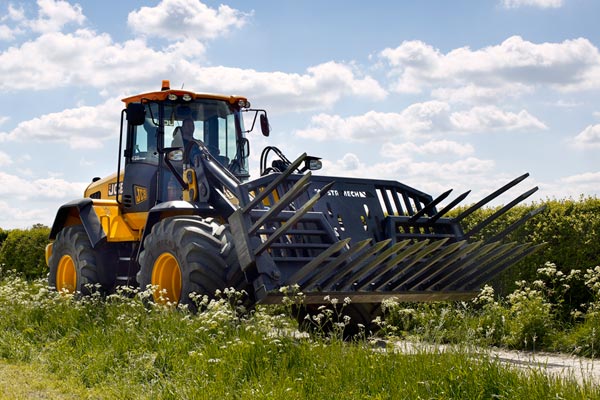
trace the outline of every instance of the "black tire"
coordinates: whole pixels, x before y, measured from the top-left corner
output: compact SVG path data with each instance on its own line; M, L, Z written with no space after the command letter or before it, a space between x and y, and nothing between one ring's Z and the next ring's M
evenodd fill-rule
M204 219L198 216L177 216L162 220L155 225L144 241L144 249L140 255L140 270L137 275L137 281L143 291L150 285L159 287L153 293L153 301L163 303L169 302L187 305L190 310L197 311L197 304L190 298L190 294L214 298L216 292L235 285L227 275L240 269L227 226L219 224L211 219ZM161 295L159 290L165 290L166 294Z
M372 321L377 317L381 315L381 309L379 304L373 304L369 303L363 304L359 303L351 304L342 307L339 303L336 307L338 311L333 311L333 319L324 321L319 325L312 318L322 312L320 308L325 307L332 310L332 304L314 305L305 305L294 307L293 313L298 322L300 330L312 333L323 334L328 334L333 331L333 323L344 322L344 316L350 317L350 321L345 326L342 335L344 340L352 340L358 335L367 337L375 333L379 330L379 326Z
M49 259L49 286L55 290L88 295L97 290L104 292L112 289L114 278L111 273L112 267L106 265L111 254L102 254L93 248L83 225L75 225L63 228L57 235L52 248L52 253ZM100 288L96 288L96 284L100 284Z

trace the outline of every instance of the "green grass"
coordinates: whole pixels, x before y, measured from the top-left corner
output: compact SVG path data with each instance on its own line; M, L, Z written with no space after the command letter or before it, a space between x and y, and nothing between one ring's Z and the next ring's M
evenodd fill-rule
M400 354L392 348L384 349L367 340L350 343L333 338L312 338L293 335L295 325L287 316L274 313L273 309L260 309L247 318L240 318L227 300L209 303L207 311L195 315L150 303L143 298L147 294L109 296L106 300L96 296L79 300L47 291L41 281L30 283L10 276L0 283L0 378L0 390L5 398L189 399L426 399L554 398L577 399L600 397L598 389L572 381L550 378L539 372L518 371L487 357L464 351L435 352L424 347L411 354Z

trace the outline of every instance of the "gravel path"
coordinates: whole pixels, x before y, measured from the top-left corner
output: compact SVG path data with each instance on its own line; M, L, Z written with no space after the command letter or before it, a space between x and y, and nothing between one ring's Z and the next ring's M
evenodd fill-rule
M600 360L573 356L560 353L532 352L522 351L514 351L494 348L492 349L476 349L473 351L488 355L500 362L508 364L523 370L536 371L542 371L548 374L561 378L574 379L580 383L589 382L595 385L600 385ZM441 351L445 351L452 348L452 346L444 345L433 345L421 343L416 343L408 341L401 341L393 343L398 352L409 353L417 351L430 351L434 350Z
M572 378L581 383L586 382L590 382L596 385L600 385L600 360L573 356L559 353L532 352L499 350L490 350L491 356L497 358L500 362L507 363L526 370L542 370L549 374L559 377L568 378Z

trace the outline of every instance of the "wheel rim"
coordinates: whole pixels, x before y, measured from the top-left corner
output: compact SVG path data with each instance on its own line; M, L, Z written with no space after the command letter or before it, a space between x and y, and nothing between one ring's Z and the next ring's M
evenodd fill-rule
M64 255L59 261L57 270L56 283L56 289L60 292L74 293L76 288L77 278L76 270L74 261L70 255Z
M181 272L177 259L171 253L162 253L157 259L154 265L152 273L151 284L156 288L153 293L153 297L155 302L164 304L168 302L179 303L182 285Z

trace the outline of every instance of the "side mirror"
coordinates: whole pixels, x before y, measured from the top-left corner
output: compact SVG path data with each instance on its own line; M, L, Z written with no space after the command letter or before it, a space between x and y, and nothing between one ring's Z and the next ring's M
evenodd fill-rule
M266 112L260 115L260 122L262 134L266 137L268 137L270 133L270 129L268 119L266 113Z
M131 103L127 105L126 114L126 118L129 124L134 126L138 126L143 124L145 119L145 109L143 104L139 103Z

